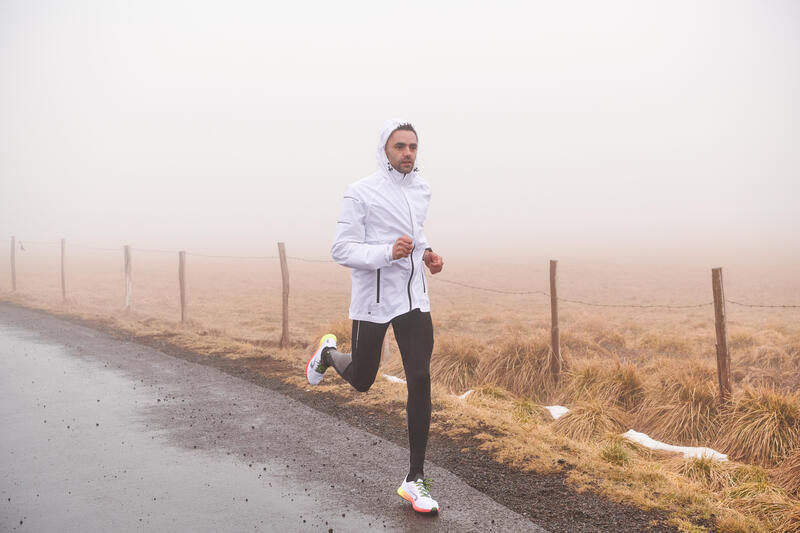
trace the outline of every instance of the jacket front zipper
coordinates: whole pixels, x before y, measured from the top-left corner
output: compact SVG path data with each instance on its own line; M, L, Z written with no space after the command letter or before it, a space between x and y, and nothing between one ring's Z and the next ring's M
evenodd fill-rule
M411 275L410 275L407 287L409 302L409 311L413 310L412 309L411 283L412 283L414 272L414 267L413 254L414 248L412 245L412 250L409 256L411 263Z
M380 303L380 279L381 269L377 269L377 276L376 297L376 303Z
M414 274L414 270L413 252L416 246L412 246L412 250L409 256L411 264L411 271L408 282L407 287L408 296L409 302L409 313L412 309L413 305L412 303L411 286ZM406 202L408 208L410 225L411 226L412 234L414 233L414 223L412 211L410 203L406 195L405 191L401 188L401 192Z

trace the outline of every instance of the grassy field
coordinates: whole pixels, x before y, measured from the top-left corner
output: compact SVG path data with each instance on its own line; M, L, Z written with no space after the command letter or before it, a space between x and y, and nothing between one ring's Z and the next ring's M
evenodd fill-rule
M560 304L561 334L565 365L563 380L553 384L544 369L549 355L550 300L542 295L502 294L457 286L428 276L436 335L432 372L434 381L434 429L444 432L474 432L496 460L527 470L550 471L569 465L568 477L575 487L597 491L619 501L670 511L674 524L687 531L800 531L800 309L768 309L727 305L735 394L728 406L719 403L714 354L714 322L712 305L687 309L595 307L565 302ZM335 264L290 260L290 350L277 349L281 326L280 270L277 260L187 257L190 323L179 324L177 254L133 251L133 313L123 313L122 251L69 250L67 262L67 303L62 303L58 245L26 245L26 252L17 252L17 293L11 293L8 252L0 256L0 298L69 314L107 318L120 328L142 335L160 335L201 353L230 357L257 357L266 353L298 365L297 386L302 386L302 368L314 343L322 334L333 330L346 350L349 339L349 271ZM559 296L607 304L701 304L711 301L710 267L621 265L561 260L559 267ZM449 259L441 278L477 286L512 291L547 291L547 261L481 263ZM725 268L726 297L733 301L773 304L800 304L800 283L795 268L768 268L757 266ZM724 463L653 452L619 437L630 427L671 444L710 446L734 460ZM322 387L380 408L405 397L403 385L377 383L380 393L359 396L335 380L326 380ZM381 372L402 377L402 367L391 337ZM568 406L573 411L555 422L541 406L556 403ZM456 396L470 389L475 391L463 401Z

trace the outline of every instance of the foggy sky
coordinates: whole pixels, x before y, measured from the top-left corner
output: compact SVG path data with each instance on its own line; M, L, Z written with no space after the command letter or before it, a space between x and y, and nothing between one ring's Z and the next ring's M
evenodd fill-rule
M473 254L688 253L714 257L733 253L800 257L800 174L800 5L796 2L383 2L17 1L0 1L0 239L58 240L113 246L127 244L202 252L273 253L276 241L285 240L291 254L327 258L341 196L347 184L374 171L376 137L385 118L411 119L420 133L419 166L434 191L425 231L433 247L444 254Z

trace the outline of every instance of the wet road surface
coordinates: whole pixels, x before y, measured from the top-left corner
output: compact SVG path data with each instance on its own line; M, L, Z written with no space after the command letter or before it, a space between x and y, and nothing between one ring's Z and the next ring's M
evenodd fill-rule
M419 516L395 492L407 466L407 450L312 409L290 398L213 368L169 356L139 344L117 340L105 334L34 312L0 303L0 530L5 531L466 531L545 531L462 482L449 472L428 462L426 472L435 479L434 494L442 506L439 516Z

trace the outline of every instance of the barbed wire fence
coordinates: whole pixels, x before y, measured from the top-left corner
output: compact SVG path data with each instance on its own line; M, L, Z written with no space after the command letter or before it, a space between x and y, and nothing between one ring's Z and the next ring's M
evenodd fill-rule
M558 380L562 365L558 313L558 302L567 303L597 308L664 309L678 310L703 308L713 306L715 314L716 349L721 398L725 401L731 395L730 376L730 354L728 348L725 304L751 308L774 309L799 309L800 304L767 304L747 302L725 298L722 283L722 268L712 269L712 290L715 300L698 303L676 304L646 304L597 302L559 296L557 286L557 261L550 261L550 291L536 290L516 290L482 286L444 278L440 276L430 276L435 282L471 290L503 295L522 296L542 296L550 299L551 315L551 353L550 370L554 380ZM289 283L288 260L306 263L336 263L332 260L286 255L284 242L278 242L278 255L238 255L212 254L174 250L140 248L127 245L120 247L97 246L70 242L69 246L81 249L106 252L123 252L125 287L125 299L124 310L130 311L132 307L132 251L149 253L178 255L178 272L180 292L180 321L188 321L186 279L186 256L222 259L245 260L279 260L282 280L282 323L280 347L290 346L289 331ZM10 259L12 291L17 291L16 274L16 252L26 252L25 245L48 246L61 246L61 279L62 299L66 302L66 240L54 241L43 241L19 240L12 236L10 242Z

